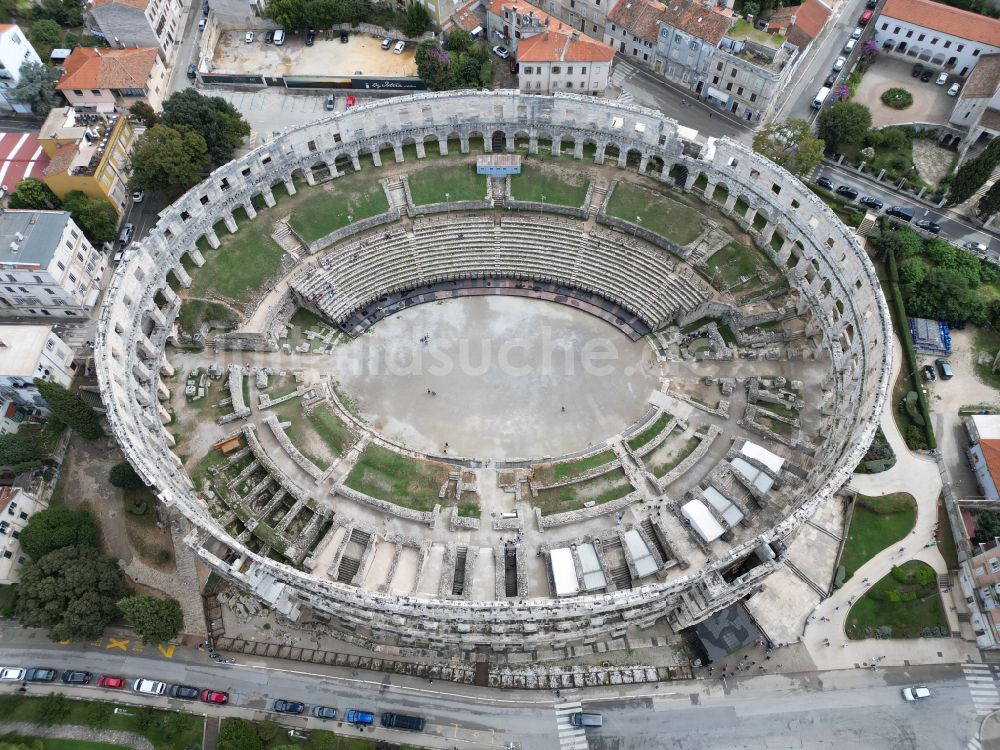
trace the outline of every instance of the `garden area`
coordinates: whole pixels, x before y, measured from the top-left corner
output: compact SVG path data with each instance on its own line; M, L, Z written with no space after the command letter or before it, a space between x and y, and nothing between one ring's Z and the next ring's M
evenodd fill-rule
M913 528L916 518L916 504L912 496L901 492L877 497L858 495L855 501L853 513L837 571L838 586L854 575L857 570L884 549L904 538Z
M575 172L564 173L560 170L544 168L540 163L522 160L522 171L520 175L516 175L511 178L511 193L515 200L543 202L580 208L585 200L589 183L585 177Z
M558 463L538 464L533 467L532 478L532 484L536 486L548 485L564 481L580 475L590 470L616 460L616 454L610 448L603 451L578 459Z
M305 750L417 750L415 746L394 744L383 740L368 739L363 737L338 735L330 731L317 729L298 730L299 737L291 736L286 728L272 721L251 722L243 719L227 718L222 723L217 746L218 750L272 750L272 748L301 748Z
M306 191L306 196L296 204L289 219L289 224L304 241L313 242L353 222L387 212L390 207L380 181L380 175L374 168L357 173L349 173L315 189Z
M705 274L715 284L719 284L727 289L741 284L741 280L745 277L751 277L750 281L745 283L751 283L757 279L757 272L758 266L764 266L771 276L779 276L780 274L772 262L757 251L736 241L732 241L711 255L705 262Z
M694 241L704 230L704 224L700 212L659 192L626 182L619 181L615 186L606 207L607 214L632 223L637 223L637 216L641 226L682 246Z
M430 511L438 502L439 489L447 481L449 466L414 459L375 444L369 443L362 452L343 484L358 492L418 511Z
M627 441L628 447L632 450L637 450L659 436L667 426L673 418L668 412L662 412L657 419L641 431L632 437Z
M584 481L560 487L540 490L537 495L531 499L531 504L540 510L543 516L583 508L585 503L591 502L601 504L623 497L634 490L623 470L619 468Z
M425 168L409 173L407 179L414 204L421 205L446 202L449 195L451 201L473 200L480 201L485 199L487 186L487 176L476 174L475 161L465 161L457 164L434 164L432 168Z
M947 637L950 633L937 583L937 575L929 565L920 561L911 560L898 567L894 566L891 573L874 584L853 606L848 614L845 631L848 637L853 640L872 638L892 638Z
M661 478L674 469L689 456L693 453L700 443L700 439L693 436L682 442L670 438L645 458L645 465L657 478Z

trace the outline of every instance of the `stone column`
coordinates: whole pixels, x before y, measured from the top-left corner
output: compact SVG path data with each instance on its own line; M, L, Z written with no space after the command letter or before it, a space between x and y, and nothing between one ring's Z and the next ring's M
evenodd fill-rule
M249 200L242 204L244 208L247 215L251 220L257 216L257 212L251 201ZM231 229L231 231L235 232L235 229Z
M507 153L513 153L515 150L515 139L513 135L505 135L505 148Z
M144 352L146 356L153 358L157 355L157 351L151 340L145 335L140 332L137 336L137 344L140 350Z
M156 421L148 409L143 409L140 411L141 417L147 428L151 431L157 430L158 426Z
M266 187L268 188L264 188L261 194L267 207L269 208L272 207L276 204L276 200L270 187Z
M196 266L200 267L204 265L205 260L197 245L193 245L188 248L187 253Z
M551 144L551 156L561 156L561 138L557 136L552 139Z
M724 212L728 214L733 212L735 205L739 198L737 194L730 193L724 205Z
M168 424L171 420L171 415L164 407L161 403L157 402L157 407L158 415L162 424Z
M381 167L382 163L380 151L375 149L371 151L372 160L375 167Z
M159 379L157 382L157 393L160 400L168 400L170 396L170 392L166 385Z
M288 177L283 180L287 192L290 196L296 194L296 189L292 177Z
M463 154L468 154L470 150L469 137L463 134L464 135L460 135L460 152Z
M446 137L441 137L439 136L437 140L438 141L439 151L441 156L447 156L449 151L448 146L448 141Z
M594 161L595 164L603 165L605 156L606 146L608 144L600 144L597 148Z
M158 290L163 295L169 305L178 299L178 296L169 285L166 284ZM162 318L162 311L161 313L160 312ZM165 317L164 322L165 324Z
M415 142L417 158L420 159L424 159L426 156L426 152L424 143L421 139Z
M175 375L175 369L173 366L165 356L162 356L160 363L160 371L161 375L169 377Z
M351 160L354 170L357 172L361 171L361 166L359 156L356 152L350 155Z
M167 324L166 318L160 309L154 305L147 310L148 313L156 326L161 327L165 327Z
M641 174L646 174L647 169L649 160L649 155L643 154L640 159L640 163L637 171ZM665 181L666 179L666 174L665 176L661 170L660 175L662 180Z
M311 168L305 172L306 181L309 186L314 186L317 184L316 179Z
M706 186L703 194L706 200L710 202L712 201L712 198L719 183L713 182L708 182ZM692 185L698 179L696 175ZM690 171L689 173L689 179L691 176Z
M177 265L171 267L171 269L174 273L183 287L188 288L192 285L192 279L180 263L175 264Z
M485 153L492 153L492 138L488 137L485 132L482 137L483 141L483 148Z
M770 244L773 237L777 229L777 225L769 221L768 221L761 233L762 240L767 244Z
M619 150L618 162L617 164L618 168L625 168L627 161L628 155L628 151L624 149Z
M538 154L538 139L536 134L529 135L529 154Z
M145 388L141 387L135 388L136 401L143 407L148 407L151 405L152 401L148 392Z
M140 360L136 359L133 365L133 372L138 374L138 376L141 381L147 382L152 379L152 374L149 368ZM138 393L141 389L137 389Z
M402 145L400 144L394 143L393 146L395 161L398 163L402 163L404 160Z
M238 230L238 226L232 213L226 213L224 217L224 222L227 228L230 233L234 233Z
M215 232L214 227L207 230L204 235L210 246L214 249L218 249L221 243L216 232Z
M792 249L795 245L794 241L786 237L780 249L777 251L775 260L778 265L784 267L791 255Z

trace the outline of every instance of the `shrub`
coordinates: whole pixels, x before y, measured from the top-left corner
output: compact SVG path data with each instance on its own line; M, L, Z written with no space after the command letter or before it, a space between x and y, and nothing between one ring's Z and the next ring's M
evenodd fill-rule
M913 102L913 98L911 93L904 88L892 87L881 94L881 101L887 106L897 110L901 110L911 106Z

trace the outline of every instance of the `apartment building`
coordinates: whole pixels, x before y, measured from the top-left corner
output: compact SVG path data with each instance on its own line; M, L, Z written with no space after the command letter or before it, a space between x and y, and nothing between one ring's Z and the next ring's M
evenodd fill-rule
M128 110L135 102L143 101L158 111L167 90L166 69L155 48L104 49L84 47L76 47L63 65L65 72L56 86L70 104L77 109L106 113Z
M168 64L181 41L182 31L179 26L183 7L181 0L90 0L89 12L95 24L111 46L120 48L137 47L156 47L163 60Z
M7 585L18 582L19 576L19 567L27 560L20 547L20 535L32 515L45 507L30 494L21 488L3 485L0 489L0 585Z
M16 86L20 79L20 73L22 65L27 62L37 63L41 62L37 53L21 29L15 24L0 24L0 96L8 108L20 113L31 113L30 105L15 102L9 95L10 90Z

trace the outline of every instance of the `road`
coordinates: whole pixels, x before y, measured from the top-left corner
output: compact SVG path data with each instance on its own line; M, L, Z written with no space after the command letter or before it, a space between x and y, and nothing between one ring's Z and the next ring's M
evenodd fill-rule
M99 697L125 703L163 705L210 715L278 719L287 727L339 729L336 723L305 717L275 716L269 709L275 697L346 709L389 710L426 717L427 727L420 742L433 747L494 748L515 740L524 749L582 747L580 731L568 728L568 713L580 709L602 713L605 727L586 733L593 750L624 750L668 746L685 750L747 748L900 748L953 750L965 747L978 728L977 712L961 668L955 665L881 669L877 674L859 669L815 673L770 675L662 684L658 689L647 685L564 692L559 698L548 692L492 690L405 677L240 655L238 665L213 664L202 652L179 647L171 654L112 635L92 644L64 646L48 642L41 632L7 627L0 631L0 663L10 666L68 667L131 677L147 676L168 682L229 691L231 705L218 707L83 687L31 684L28 693L38 694L58 690L77 697ZM918 707L901 700L900 687L920 683L931 687L934 696ZM376 727L374 737L400 741L399 733Z

